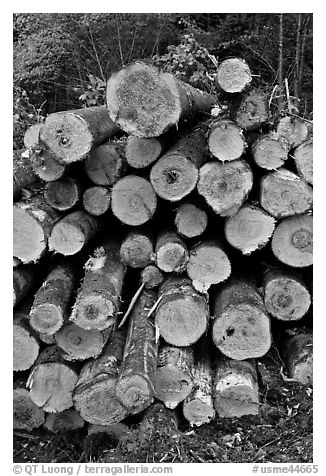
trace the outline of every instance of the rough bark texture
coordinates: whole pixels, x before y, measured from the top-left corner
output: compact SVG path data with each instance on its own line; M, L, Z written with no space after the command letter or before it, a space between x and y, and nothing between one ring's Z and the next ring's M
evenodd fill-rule
M255 89L244 95L236 108L234 113L232 116L233 120L243 129L247 131L255 130L268 123L269 119L269 113L268 100L264 92L256 89Z
M120 256L125 265L134 268L143 268L149 265L155 259L153 238L147 233L140 230L134 230L136 231L131 231L127 234L126 238L122 241L120 249Z
M293 154L296 167L298 174L309 184L313 185L313 139L309 139L300 145L294 150Z
M164 279L164 277L161 271L154 265L149 265L144 268L141 272L141 283L145 283L145 288L148 289L152 289L157 287L161 285Z
M38 356L40 347L38 338L35 332L31 328L29 324L29 316L30 304L21 307L14 312L13 327L13 371L23 371L29 369L35 362Z
M235 160L240 158L244 152L246 147L246 142L240 127L235 124L234 122L224 118L223 120L215 121L210 128L208 139L208 147L211 154L222 162Z
M35 185L39 185L39 181L37 176L34 173L31 162L29 157L22 157L22 151L14 151L13 170L13 199L16 200L21 196L25 188L33 187L35 183Z
M264 169L270 170L274 170L278 168L283 166L285 161L288 159L289 145L288 140L280 136L279 138L273 133L263 135L254 142L251 147L253 157L255 161L258 166Z
M281 118L277 126L276 131L277 136L287 139L291 148L296 147L302 143L307 140L309 131L306 122L302 119L298 117L288 116Z
M128 164L132 167L137 169L144 168L154 163L162 154L165 147L163 141L158 138L154 138L146 139L131 135L127 138L126 149L126 159Z
M44 189L44 196L45 200L51 207L60 211L65 211L70 209L74 207L77 203L80 197L81 191L81 187L77 180L71 177L67 177L55 181L47 183Z
M291 335L290 333L282 339L280 345L281 354L286 364L287 370L290 378L305 385L312 385L313 381L313 339L311 333L300 333L296 335Z
M149 138L159 136L184 119L190 118L201 113L209 113L216 101L214 97L178 80L172 74L161 72L153 66L140 62L136 62L125 67L110 77L107 86L107 105L111 119L125 131L138 137Z
M43 427L50 431L54 433L70 431L79 429L84 427L85 422L74 408L71 408L58 413L47 414Z
M174 232L162 232L158 237L155 250L156 254L156 263L158 267L164 272L169 272L180 273L185 271L189 257L188 249L186 245L180 237Z
M95 186L86 189L83 194L83 198L82 199L85 210L92 215L97 216L103 215L105 213L109 210L111 202L111 198L110 191L106 188L102 186Z
M13 430L24 430L31 431L35 428L39 427L44 423L45 417L44 410L40 408L33 402L31 398L30 393L25 387L26 383L24 379L19 379L14 382L13 395Z
M50 151L42 149L37 149L32 152L30 160L31 160L32 168L36 176L42 180L46 182L52 182L62 178L66 171L66 165L59 163L54 155Z
M31 148L37 146L39 142L39 133L43 126L44 125L40 123L38 124L34 124L29 127L26 131L24 135L24 146L27 148Z
M28 294L32 290L35 285L37 280L36 281L35 271L31 265L23 266L21 265L13 269L13 307L20 303Z
M206 211L198 206L192 203L182 203L177 209L175 219L175 225L177 230L180 235L186 238L191 238L199 236L204 233L208 223L208 217Z
M105 143L92 149L84 162L84 168L87 175L94 184L105 186L112 186L123 175L124 169L124 162L121 147L113 143Z
M228 93L240 93L251 83L252 79L251 72L249 67L245 60L238 58L230 58L221 62L219 66L217 71L217 75L215 80L219 88Z

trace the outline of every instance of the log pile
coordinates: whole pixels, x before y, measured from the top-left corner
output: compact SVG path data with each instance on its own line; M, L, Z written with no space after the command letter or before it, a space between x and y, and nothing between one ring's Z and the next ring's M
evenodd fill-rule
M83 427L85 421L106 433L132 415L147 411L157 400L172 412L177 406L191 425L201 425L218 417L227 418L260 413L257 361L277 344L290 379L307 384L312 383L311 286L312 250L312 137L304 120L287 114L276 120L270 113L266 94L251 85L255 82L245 61L235 58L222 61L216 76L216 95L205 93L148 64L136 62L113 74L107 85L107 106L51 113L42 124L33 126L25 133L25 151L15 151L13 196L14 242L13 300L14 304L14 428L31 430L41 424L53 432Z

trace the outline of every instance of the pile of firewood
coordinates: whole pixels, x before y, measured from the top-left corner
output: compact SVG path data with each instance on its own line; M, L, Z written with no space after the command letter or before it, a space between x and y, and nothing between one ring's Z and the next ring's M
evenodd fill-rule
M270 98L254 86L249 66L238 57L222 61L216 73L216 95L205 93L148 64L136 62L113 74L107 85L107 106L52 113L43 123L29 127L24 138L26 150L14 152L14 273L14 427L29 430L43 424L53 430L82 427L85 421L106 428L146 409L157 399L169 409L180 408L190 424L201 425L217 416L233 417L260 412L257 361L275 345L285 364L284 372L291 380L312 384L311 292L312 238L312 128L309 122L288 112L274 120L269 107Z

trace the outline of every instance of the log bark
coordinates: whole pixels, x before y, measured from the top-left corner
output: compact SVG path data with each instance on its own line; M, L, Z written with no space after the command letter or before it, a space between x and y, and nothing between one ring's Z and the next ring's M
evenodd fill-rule
M49 237L53 227L60 218L58 212L50 207L41 196L35 196L28 200L21 201L15 203L13 210L13 255L23 263L28 263L35 262L41 258L46 251Z
M276 171L268 173L261 181L260 186L260 204L268 213L278 219L305 213L312 209L313 203L313 193L312 189L307 183L291 171L281 168Z
M82 210L78 210L68 214L57 223L54 226L49 239L49 249L65 256L73 255L79 252L95 235L98 230L98 223L95 217Z
M284 336L280 343L281 354L286 364L286 367L290 378L304 385L312 385L313 381L313 341L312 334L303 332L296 335L290 335Z
M251 147L252 154L255 161L258 166L264 169L270 170L274 170L279 168L283 166L285 161L288 159L288 154L290 147L288 142L286 138L276 136L275 133L269 133L262 136L255 140Z
M299 146L302 143L307 140L309 131L306 123L302 118L290 116L286 116L281 118L277 125L276 132L277 136L285 138L288 142L291 148Z
M51 335L57 332L68 318L69 306L75 285L75 280L72 268L67 264L64 263L55 267L50 271L42 285L35 295L34 301L30 313L30 324L34 330L40 333Z
M64 164L70 163L84 159L93 146L99 145L115 135L119 132L119 127L111 121L107 109L104 107L92 107L69 111L56 112L47 116L44 124L40 132L40 142L44 145Z
M245 60L238 58L229 58L221 62L217 70L217 74L215 80L218 87L222 90L228 93L240 93L247 88L250 84L252 80L251 72L249 67Z
M167 408L173 409L188 396L193 388L194 382L193 374L194 354L192 347L176 347L166 344L161 344L159 349L155 379L155 396L158 400L162 401Z
M222 162L235 160L240 158L244 152L247 145L241 129L237 124L227 119L216 121L211 125L208 137L208 147L211 154Z
M31 431L36 428L40 427L44 423L45 417L44 410L40 408L33 402L31 398L30 393L25 387L25 383L24 379L20 378L14 382L13 397L13 430L24 430Z
M269 121L269 109L267 96L264 92L257 89L253 89L242 97L239 103L235 108L235 110L232 115L232 119L243 129L247 131L255 130L268 123Z
M43 427L50 431L54 433L70 431L79 429L83 428L85 422L74 408L70 408L59 413L47 414Z
M245 204L240 208L236 214L226 219L224 229L225 237L231 246L241 251L243 255L249 255L253 252L264 247L269 241L272 236L276 223L275 219L259 207L251 204Z
M20 303L31 291L35 285L37 280L36 279L36 268L30 265L25 266L21 265L13 269L13 307Z
M110 187L122 177L124 170L124 162L121 148L116 144L109 142L93 148L92 149L84 162L84 167L86 174L95 185Z
M96 329L101 330L114 327L117 319L117 314L119 310L122 287L125 273L125 265L120 261L119 250L119 243L113 240L108 240L102 244L102 246L95 251L93 256L88 261L85 266L86 270L82 285L78 293L71 315L70 320L80 327L86 330Z
M123 356L126 334L125 329L120 330L115 330L111 340L106 344L100 357L86 363L81 372L73 394L75 408L85 420L93 424L102 425L110 425L121 421L128 415L128 411L122 405L116 397L115 389Z
M208 217L206 211L198 206L192 203L182 203L177 209L175 219L175 225L177 230L180 235L186 238L193 238L199 236L203 234L207 226L208 222Z
M157 287L161 285L164 279L164 277L161 271L154 265L149 265L144 268L141 272L141 283L145 283L145 289L152 289Z
M277 269L269 269L264 273L263 280L263 291L264 301L266 309L270 315L278 319L285 321L299 320L308 312L311 302L310 292L301 277L297 275Z
M82 200L83 204L85 210L92 215L97 216L103 215L105 213L110 209L111 199L110 191L106 187L100 186L95 186L88 188L84 191Z
M214 406L218 415L222 417L232 418L247 415L259 415L259 392L257 380L257 372L254 360L241 360L243 361L229 359L225 357L221 357L217 360L214 375Z
M111 194L111 206L113 214L123 223L133 226L142 225L151 219L156 209L157 203L157 199L156 194L150 182L143 178L135 175L129 175L122 178L113 186Z
M13 170L13 199L16 200L21 196L25 188L35 188L35 186L39 186L39 179L34 173L31 162L29 157L22 157L22 151L14 151Z
M63 360L60 350L57 346L49 346L41 353L36 361L28 378L27 386L30 390L30 395L33 402L45 411L51 413L55 413L60 412L69 408L73 405L72 394L78 379L78 374L75 368Z
M53 208L60 211L65 211L69 210L75 206L79 200L81 193L81 187L79 182L75 179L71 177L66 177L46 184L44 190L44 198L47 203Z
M190 251L189 256L189 260L187 264L187 273L192 282L193 287L198 291L202 293L206 293L212 284L217 284L227 279L231 273L231 264L227 255L219 243L215 241L204 240L200 244L193 247Z
M205 131L198 129L187 134L179 139L153 166L150 173L150 180L155 191L161 198L172 202L179 201L195 189L198 179L198 171L203 162L204 158L206 143Z
M271 344L270 320L267 313L262 299L254 285L241 279L232 279L219 290L214 297L213 302L213 310L214 320L212 328L212 335L213 341L217 348L225 355L230 358L239 360L260 357L267 353Z
M174 232L164 231L158 236L155 250L156 256L156 266L164 272L173 273L180 273L185 271L189 257L189 255L187 247L183 240Z
M40 348L38 337L29 324L29 317L30 303L22 306L14 312L13 321L13 371L23 371L32 367L38 356Z
M206 298L200 294L193 288L189 279L178 277L169 277L162 285L160 289L160 294L162 297L158 305L155 316L155 323L161 335L167 343L177 346L189 346L199 340L206 330L209 317L209 310Z
M299 176L303 178L309 184L313 185L313 139L309 139L300 145L294 150L293 154L296 167Z
M116 389L116 394L121 403L126 407L131 414L138 413L150 405L153 399L154 393L154 380L157 363L158 344L155 338L155 329L151 321L147 318L148 312L156 301L156 292L148 290L143 290L131 313L122 363Z
M253 177L252 172L248 164L243 160L237 160L224 164L217 162L208 162L203 165L199 172L199 180L197 186L198 193L203 196L209 206L213 209L215 213L224 217L234 215L239 209L247 197L253 185Z
M34 124L27 128L26 133L25 131L23 142L24 140L24 145L27 149L30 148L35 147L37 146L39 142L39 138L40 130L42 129L43 125L44 124L39 123L38 124Z
M313 264L313 217L310 215L304 215L300 216L295 216L283 219L276 228L273 235L271 243L272 250L275 256L284 264L297 268L309 266Z
M172 127L178 124L180 120L188 119L203 113L208 113L216 102L214 97L178 80L170 73L161 72L155 67L142 62L136 62L125 67L110 77L107 86L107 105L111 119L125 131L136 136L146 138L157 137L161 135Z
M147 233L140 230L135 230L129 232L122 242L120 249L120 256L123 263L127 266L134 268L143 268L149 265L153 262L155 258L154 251L154 247L153 238Z
M66 171L66 165L59 163L54 155L49 151L41 148L33 151L30 158L33 170L35 175L40 179L46 182L52 182L57 180L63 177Z
M152 138L146 139L131 135L127 139L125 154L126 154L126 160L129 165L134 168L139 169L147 167L157 161L162 154L164 150L164 145L163 141L159 138Z

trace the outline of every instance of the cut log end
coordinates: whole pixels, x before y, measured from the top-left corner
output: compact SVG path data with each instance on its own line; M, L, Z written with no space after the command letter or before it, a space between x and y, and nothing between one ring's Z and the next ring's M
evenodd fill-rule
M150 383L147 379L140 375L134 375L129 379L127 375L120 381L116 391L117 397L122 401L124 405L128 410L131 414L138 413L148 406L152 400L153 396L153 390Z
M43 126L44 125L40 123L38 124L34 124L29 127L26 131L24 135L24 145L26 148L30 148L35 147L38 145L39 141L39 133Z
M13 371L23 371L29 369L34 363L39 353L39 345L37 339L25 328L17 323L14 322L13 331Z
M246 143L241 130L236 124L228 120L221 120L213 124L210 131L208 139L208 146L211 154L222 162L235 160L240 158L245 151Z
M25 389L21 388L16 388L13 393L13 429L18 430L25 430L30 431L41 426L44 422L45 418L44 410L38 407L31 399L29 391Z
M64 317L60 307L53 303L43 303L31 310L30 317L30 323L33 328L38 332L50 335L58 331L61 327L64 321Z
M261 137L253 144L252 149L253 157L255 161L258 166L264 169L270 170L274 170L278 168L283 166L285 161L288 159L289 145L288 141L283 138L278 138L273 135L269 134Z
M243 97L237 110L234 118L238 125L243 129L249 131L257 129L269 122L269 110L268 101L265 93L259 90L254 89Z
M86 330L96 329L99 330L103 330L113 326L115 322L116 309L112 301L107 300L105 296L102 296L97 293L92 293L90 292L81 299L79 299L74 307L73 312L70 318L71 321L76 323L80 327Z
M42 150L39 154L37 153L32 154L31 161L34 173L42 180L46 182L52 182L60 179L64 174L66 170L66 165L60 164L50 152L46 150Z
M185 270L188 259L188 253L186 249L181 244L177 243L166 243L165 245L160 247L157 251L156 256L156 261L157 265L162 271L167 272L171 272L180 273Z
M304 385L312 385L313 381L313 341L312 334L308 333L302 333L292 336L281 339L281 352L287 368L290 378Z
M126 159L128 163L131 167L139 169L144 168L152 164L159 158L162 153L163 149L162 143L156 138L145 139L138 137L130 135L127 140L126 149Z
M204 232L208 224L208 220L207 213L202 209L193 204L189 203L184 203L178 208L175 219L175 223L178 233L183 236L187 238L191 238L199 236Z
M145 233L134 231L136 232L130 232L127 236L123 241L120 248L120 256L122 261L128 266L135 268L143 268L149 265L154 259L154 251L152 239Z
M221 62L218 68L216 80L219 87L224 91L228 93L240 93L251 83L252 79L251 73L250 69L248 65L243 59L237 58L230 58Z
M306 141L295 149L293 154L296 167L299 175L309 184L313 185L313 140L311 139Z
M198 398L194 398L190 401L185 400L183 404L183 413L185 418L189 421L191 425L196 426L200 426L209 422L214 419L215 415L215 411L213 405L211 405L211 402L205 403L202 399Z
M287 116L282 118L279 122L277 126L276 133L279 137L285 138L289 143L291 148L299 146L303 141L307 140L309 131L306 122L300 118L298 118L291 116Z
M89 358L95 358L99 356L109 335L109 333L104 334L96 329L94 330L86 330L77 326L73 323L68 323L56 334L55 339L57 344L64 352L63 358L70 361L77 360L85 360Z
M55 433L76 430L84 427L85 422L78 413L75 409L68 409L58 413L46 414L45 424L44 422L43 427Z
M141 273L141 283L145 283L145 287L146 289L150 289L155 288L161 285L164 279L164 277L162 273L157 267L153 265L149 265L144 268Z
M83 196L83 205L86 211L92 215L97 216L102 215L108 211L110 207L111 199L110 193L108 189L104 187L100 186L95 186L85 190Z
M44 191L44 197L47 203L54 208L60 211L65 211L70 209L75 206L79 199L79 187L77 182L73 178L67 177L69 178L54 181L47 184Z
M43 255L47 247L47 240L42 225L35 217L31 215L24 209L15 206L13 210L14 235L13 252L14 256L20 259L24 263L36 261Z

